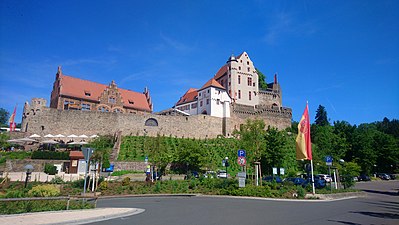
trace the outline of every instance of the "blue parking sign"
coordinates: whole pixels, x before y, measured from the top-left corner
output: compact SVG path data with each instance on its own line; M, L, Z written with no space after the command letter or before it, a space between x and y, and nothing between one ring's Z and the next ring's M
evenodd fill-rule
M246 157L246 151L241 149L239 150L238 151L238 157Z
M326 155L325 160L327 163L332 163L333 159L332 156L327 156Z

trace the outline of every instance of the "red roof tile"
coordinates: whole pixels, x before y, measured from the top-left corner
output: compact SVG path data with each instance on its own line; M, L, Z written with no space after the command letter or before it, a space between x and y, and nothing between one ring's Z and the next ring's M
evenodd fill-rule
M197 89L191 88L181 97L181 99L175 104L177 105L186 104L184 103L195 101L198 94Z
M65 75L60 73L60 80L61 88L60 95L61 95L98 102L100 97L103 92L107 87L107 85L102 84ZM151 111L151 108L147 100L146 96L142 93L132 91L119 88L118 89L121 94L123 102L124 107L139 109L140 110ZM91 93L89 97L85 93L85 92ZM129 104L129 100L134 102L134 104Z
M216 74L215 73L214 79L216 80L223 76L227 71L228 67L229 66L226 65L222 66Z
M74 158L81 159L79 158L83 159L84 157L83 152L79 151L70 151L69 156L70 158Z
M203 85L203 86L200 90L204 89L211 86L223 89L225 89L224 87L213 78L211 78L207 83Z

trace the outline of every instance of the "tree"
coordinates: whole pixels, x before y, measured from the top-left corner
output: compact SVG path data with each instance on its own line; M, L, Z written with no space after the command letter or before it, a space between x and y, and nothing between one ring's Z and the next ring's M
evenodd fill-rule
M240 131L235 131L234 133L240 140L240 147L246 150L247 154L248 162L251 163L257 162L261 159L262 151L266 148L265 131L265 124L263 120L258 119L254 120L248 119L245 124L240 127Z
M255 68L258 74L258 79L259 89L264 90L266 90L268 86L267 85L266 80L266 76L260 71L256 68Z
M265 151L262 152L262 164L265 168L261 170L265 171L272 172L271 169L274 167L278 167L278 168L282 167L286 153L285 151L286 139L283 133L286 133L283 131L279 131L275 128L268 128L268 129L265 136L266 143L266 147Z
M10 116L9 112L5 109L4 108L0 108L0 125L6 125Z
M319 104L317 111L316 109L315 124L322 126L330 125L328 121L327 115L327 111L326 111L324 106L320 105Z

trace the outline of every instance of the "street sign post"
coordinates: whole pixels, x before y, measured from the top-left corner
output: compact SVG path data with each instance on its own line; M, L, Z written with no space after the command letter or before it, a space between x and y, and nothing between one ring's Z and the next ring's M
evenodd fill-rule
M333 158L330 156L326 156L325 159L327 167L328 166L332 166Z
M239 186L240 188L245 187L246 172L238 172L237 177L238 175L239 181Z
M246 157L246 151L241 149L239 150L238 151L238 157Z
M84 190L83 195L85 196L86 191L87 175L88 169L90 165L89 164L91 156L93 153L95 149L91 148L82 148L82 153L83 153L86 164L85 167L85 175L84 186Z
M238 157L237 162L240 166L245 166L246 164L246 158L244 157Z

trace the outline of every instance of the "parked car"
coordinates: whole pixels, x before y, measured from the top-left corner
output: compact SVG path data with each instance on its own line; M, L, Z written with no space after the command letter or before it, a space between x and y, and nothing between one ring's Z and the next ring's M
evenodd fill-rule
M377 176L378 177L383 180L390 180L390 176L388 174L384 173L378 173Z
M264 177L261 179L267 182L270 182L275 181L277 183L281 183L284 181L278 176L268 176Z
M293 177L289 178L286 178L282 181L287 182L291 182L296 185L302 185L306 180L302 178L298 177Z
M317 174L319 175L315 175L317 176L321 179L326 181L327 182L331 182L332 180L332 179L330 175L322 174Z
M214 171L207 171L202 175L206 178L216 178L217 176L216 172Z
M220 178L227 178L228 176L227 172L225 171L227 170L219 170L217 173L217 177Z
M315 188L320 189L326 187L326 181L316 176L315 178L314 176L314 180ZM310 185L311 185L312 181L311 178L307 178L309 179L306 179L304 183L302 183L302 187L304 187L304 188Z
M358 178L359 181L371 181L370 177L364 174L362 176L361 174Z
M396 179L396 175L394 174L387 174L389 175L391 180L395 180Z

